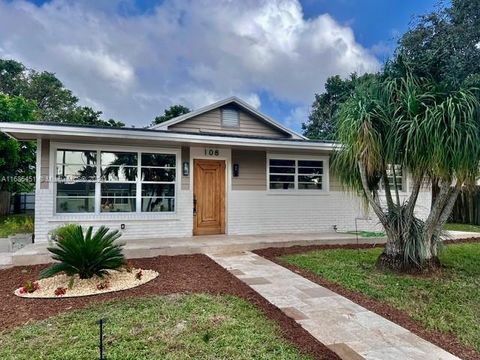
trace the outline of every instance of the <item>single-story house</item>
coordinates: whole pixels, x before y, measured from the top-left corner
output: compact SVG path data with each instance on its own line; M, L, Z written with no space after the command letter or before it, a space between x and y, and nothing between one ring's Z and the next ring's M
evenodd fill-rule
M336 228L340 230L351 230L355 228L355 219L367 216L363 204L357 195L344 191L331 168L330 159L335 145L329 142L310 140L275 121L236 97L231 97L149 128L103 128L51 123L0 123L0 130L18 140L35 140L37 144L35 207L35 242L46 242L51 230L65 223L76 223L122 229L124 240L221 234L251 234L332 232ZM429 211L431 192L427 189L420 194L417 212ZM407 195L409 190L408 174L396 171L403 188L402 196Z

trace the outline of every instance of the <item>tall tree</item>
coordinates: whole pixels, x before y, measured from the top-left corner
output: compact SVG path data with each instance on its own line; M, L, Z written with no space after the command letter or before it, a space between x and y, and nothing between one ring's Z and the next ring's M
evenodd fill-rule
M419 18L416 24L401 37L396 53L396 59L401 58L403 63L407 63L410 70L419 77L430 77L448 89L457 89L466 82L470 85L480 86L480 0L452 0L450 7L442 8ZM404 64L400 63L400 68Z
M16 61L12 60L8 60L0 59L0 92L11 95L19 95L21 92L21 88L26 80L25 75L26 69L24 65Z
M102 112L100 111L96 111L89 107L83 107L77 106L71 111L65 115L65 123L73 123L81 125L97 126L102 127L123 127L126 125L122 122L112 119L104 120L101 118Z
M397 75L405 72L406 67L418 76L431 78L447 90L455 90L462 86L471 86L480 87L480 0L452 0L449 7L440 7L432 13L419 17L416 23L401 37L393 60L387 65L386 70ZM433 201L439 192L438 181L432 178Z
M361 193L382 224L387 234L387 244L377 263L379 267L400 270L424 269L438 264L437 249L443 226L447 220L460 190L465 186L475 184L480 160L480 104L474 89L462 88L452 91L444 91L436 82L407 73L401 77L378 77L357 85L353 94L340 108L337 137L342 145L335 155L333 164L337 174L345 185ZM440 191L432 206L430 213L425 221L416 217L414 212L421 187L433 178L439 180ZM400 186L396 180L395 169L409 170L412 178L411 193L405 201L401 201L399 194ZM386 200L382 202L379 190L382 186Z
M31 142L19 142L8 137L4 134L0 134L0 215L7 214L9 205L10 192L25 191L31 190L34 181L35 169L35 145ZM37 115L36 111L37 107L34 101L29 101L19 96L9 96L0 93L0 121L10 122L31 121L35 120Z
M99 126L105 126L124 127L123 123L112 119L106 120L101 119L102 112L78 104L79 100L76 96L74 96L71 90L67 89L54 73L44 71L38 72L32 69L28 69L22 64L14 60L8 60L0 59L0 92L14 96L22 96L26 99L35 101L38 108L36 118L39 121L48 122L71 123Z
M182 105L174 105L169 108L164 110L164 114L156 117L152 123L152 125L157 125L176 117L182 115L189 113L191 110L188 108Z
M315 99L307 122L302 124L303 134L309 138L323 140L334 140L339 107L352 93L357 83L367 77L372 77L371 73L359 77L356 73L352 73L349 78L342 79L338 74L327 79L324 92L320 94L315 94Z
M27 99L36 101L38 108L38 118L40 121L63 122L67 122L67 117L76 110L78 100L69 89L66 89L61 81L53 73L30 71L27 80L23 86L20 94Z

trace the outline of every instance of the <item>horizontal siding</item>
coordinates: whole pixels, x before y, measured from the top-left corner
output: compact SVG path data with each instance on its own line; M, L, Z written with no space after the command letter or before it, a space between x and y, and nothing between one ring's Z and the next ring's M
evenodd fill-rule
M232 190L255 190L266 191L266 152L264 151L238 150L232 149L232 164L239 164L239 177L232 177Z
M191 132L215 132L229 134L236 134L262 136L277 138L284 138L288 136L285 134L264 123L260 120L243 111L239 111L239 116L240 124L239 128L230 128L222 127L221 120L221 109L216 109L197 116L169 127L169 130Z

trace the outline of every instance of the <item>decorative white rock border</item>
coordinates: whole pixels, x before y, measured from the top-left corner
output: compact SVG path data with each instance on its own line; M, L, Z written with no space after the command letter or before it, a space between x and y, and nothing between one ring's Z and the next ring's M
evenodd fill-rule
M109 274L102 278L96 277L89 279L80 279L76 274L74 277L73 286L69 290L69 284L71 280L69 276L62 274L36 281L40 288L31 293L22 292L20 287L13 292L17 296L25 298L67 298L88 296L130 289L144 284L158 277L159 273L153 270L133 269L130 271L123 270L119 271L110 271ZM55 291L58 287L67 289L64 295L55 295ZM101 289L97 288L98 284L108 282L108 287ZM139 280L138 276L138 272L142 272Z

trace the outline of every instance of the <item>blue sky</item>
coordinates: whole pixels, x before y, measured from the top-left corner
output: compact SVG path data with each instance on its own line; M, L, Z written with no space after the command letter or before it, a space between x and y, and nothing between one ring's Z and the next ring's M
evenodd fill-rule
M313 18L323 13L328 13L341 23L347 24L353 29L357 42L370 49L382 64L393 54L397 40L409 27L416 17L433 11L439 4L438 0L333 0L300 0L306 18ZM291 105L284 102L278 102L266 96L261 96L262 104L261 109L275 118L282 119L291 111ZM295 130L301 129L298 121L295 125ZM315 91L321 92L321 89Z
M411 20L420 15L425 14L433 10L438 2L438 0L350 0L340 0L336 1L324 0L303 0L302 3L306 17L318 15L320 13L327 12L334 16L338 21L349 24L354 30L357 40L365 46L370 47L382 42L389 43L394 43L397 36L406 31Z
M378 70L394 49L396 41L415 16L433 11L438 0L299 0L244 0L236 2L219 0L120 0L80 1L60 0L27 2L12 0L0 0L0 57L16 59L35 69L52 71L80 98L82 103L104 111L105 116L125 121L128 125L145 126L167 106L178 103L196 108L231 95L237 95L279 121L296 130L306 118L315 93L322 92L326 77L337 74L345 76L354 71L359 73Z

